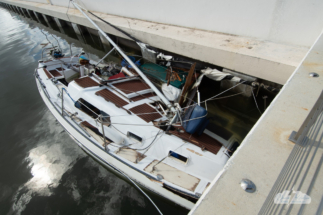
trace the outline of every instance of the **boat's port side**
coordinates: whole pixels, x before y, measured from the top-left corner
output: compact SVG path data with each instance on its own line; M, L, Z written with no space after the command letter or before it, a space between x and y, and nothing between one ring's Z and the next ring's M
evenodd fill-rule
M51 98L47 91L43 82L43 77L36 72L36 81L40 94L52 113L58 120L65 129L81 148L83 148L86 152L92 156L103 165L115 171L119 174L122 172L121 176L126 173L133 180L141 186L144 187L152 192L162 196L173 201L182 206L189 209L193 207L193 203L189 201L184 199L178 195L166 190L159 185L157 185L150 180L157 181L159 180L157 178L153 178L149 175L139 171L139 172L128 166L124 161L117 157L112 154L108 153L110 156L104 156L105 152L96 145L94 141L89 138L85 133L79 132L78 128L73 125L73 121L69 121L69 116L67 113L64 118L60 112L59 108L51 100ZM191 194L186 194L189 196Z
M165 129L165 122L171 117L168 109L152 91L140 78L128 76L105 80L93 72L86 75L81 72L83 66L76 63L78 56L73 58L63 58L39 63L39 68L36 73L37 81L47 88L42 88L44 94L54 107L50 107L55 114L59 113L63 120L75 125L69 133L74 133L74 138L79 139L75 134L80 133L87 141L78 140L85 147L90 148L94 146L101 150L94 155L105 162L119 165L119 162L136 172L133 176L126 174L134 180L142 182L138 174L150 179L147 185L150 189L154 189L158 186L158 193L169 199L187 207L187 199L194 202L203 193L207 186L221 169L228 159L227 154L228 150L212 137L202 131L200 135L192 135L186 132L184 128L176 125L170 127L170 129ZM55 78L66 80L64 73L72 68L79 68L80 77L75 76L73 80L63 83ZM169 196L165 196L165 192L174 194Z

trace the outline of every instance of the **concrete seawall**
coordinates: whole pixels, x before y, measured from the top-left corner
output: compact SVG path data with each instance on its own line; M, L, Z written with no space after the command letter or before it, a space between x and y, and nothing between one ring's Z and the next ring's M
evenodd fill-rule
M242 73L280 84L284 84L298 65L309 48L304 47L281 44L268 41L263 41L251 38L218 33L176 26L157 23L100 13L94 13L98 16L118 27L131 34L140 40L157 48L165 50L191 58L219 66ZM26 9L27 13L32 11L46 15L90 28L94 28L91 24L80 12L75 9L47 4L24 1L10 0L0 0L7 5L13 7ZM96 22L105 32L124 38L131 39L104 23L92 17Z

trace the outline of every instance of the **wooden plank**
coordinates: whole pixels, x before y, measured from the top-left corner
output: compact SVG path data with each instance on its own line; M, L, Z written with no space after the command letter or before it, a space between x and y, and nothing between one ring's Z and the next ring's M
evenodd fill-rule
M184 86L182 92L179 102L180 107L183 103L185 96L185 95L187 92L191 84L193 76L195 69L196 63L194 63L191 67L191 68L188 75Z
M166 164L161 162L157 165L156 165L159 161L155 160L152 162L144 169L145 171L157 176L158 174L163 176L164 180L165 180L176 185L193 192L199 183L200 179ZM156 166L154 171L152 171L152 169L155 164Z
M120 150L121 151L116 152L116 154L134 163L139 162L147 156L143 155L140 153L132 149L128 148L124 148Z

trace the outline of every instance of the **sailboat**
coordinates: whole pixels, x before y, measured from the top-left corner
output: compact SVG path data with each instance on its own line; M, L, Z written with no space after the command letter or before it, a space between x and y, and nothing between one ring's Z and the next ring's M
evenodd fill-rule
M191 209L216 176L223 168L232 153L232 143L224 144L217 140L217 135L205 128L208 123L207 112L204 108L195 103L182 108L177 102L170 102L166 97L137 66L87 15L74 1L73 5L80 10L110 43L114 47L105 57L113 51L117 51L136 72L132 73L125 68L106 72L108 76L101 75L106 66L102 63L89 60L83 52L68 57L60 55L59 51L50 51L57 56L52 55L50 59L41 59L35 71L35 78L40 95L53 115L80 147L104 166L126 177L134 183L187 209Z

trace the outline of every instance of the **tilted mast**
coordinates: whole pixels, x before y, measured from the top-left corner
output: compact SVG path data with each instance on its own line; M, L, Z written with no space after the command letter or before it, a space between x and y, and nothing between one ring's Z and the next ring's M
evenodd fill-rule
M172 111L175 111L168 99L155 87L153 83L150 82L150 81L144 74L129 58L122 50L117 44L115 44L113 40L101 29L100 28L86 13L82 10L78 4L73 1L75 0L71 0L72 4L92 23L98 30L110 43L122 56L135 70L143 79L151 88L157 95L159 97L160 97L167 107L171 108Z

